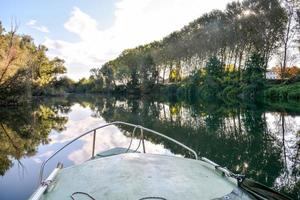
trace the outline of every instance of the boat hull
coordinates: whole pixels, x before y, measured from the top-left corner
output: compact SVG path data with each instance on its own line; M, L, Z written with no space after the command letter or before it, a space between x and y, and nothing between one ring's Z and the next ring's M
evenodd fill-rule
M57 176L50 190L44 194L43 199L69 199L72 194L76 192L83 192L91 196L95 199L123 199L136 200L149 197L159 197L162 199L213 199L223 197L231 193L237 186L236 180L217 173L214 167L202 161L172 156L148 154L134 153L128 153L100 158L88 161L80 165L70 167L61 170ZM85 198L83 194L78 194L78 199Z

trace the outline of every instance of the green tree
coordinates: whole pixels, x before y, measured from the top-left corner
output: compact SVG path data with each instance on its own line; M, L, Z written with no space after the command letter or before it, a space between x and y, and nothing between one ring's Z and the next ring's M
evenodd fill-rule
M94 68L90 70L91 74L91 75L89 79L90 81L91 79L92 85L91 92L103 92L104 80L103 75L100 69Z
M264 67L264 59L260 54L254 53L247 60L245 65L245 69L243 72L243 77L242 75L243 81L243 93L248 97L255 98L259 92L261 92L264 87L265 82L264 73L265 72Z
M141 82L141 88L142 92L144 92L149 93L150 91L153 87L155 83L156 78L157 78L155 65L154 61L151 55L147 54L142 57L141 74L142 75Z
M34 44L33 39L29 36L16 34L18 26L11 27L10 31L6 33L0 25L1 30L0 33L0 92L1 90L0 104L17 104L27 102L30 100L32 95L43 95L48 94L55 95L59 91L52 88L60 75L65 73L66 71L63 60L58 58L50 60L46 55L47 48L43 45L37 46Z
M2 27L2 22L0 20L0 35L2 35L5 30L3 26Z
M212 76L218 78L222 78L223 76L224 67L222 66L224 66L219 59L215 56L214 56L210 58L206 65L206 73L208 76Z
M205 71L204 82L204 83L202 87L203 93L205 97L216 97L219 92L221 91L222 87L223 69L223 65L220 60L216 57L214 56L209 59L206 65Z

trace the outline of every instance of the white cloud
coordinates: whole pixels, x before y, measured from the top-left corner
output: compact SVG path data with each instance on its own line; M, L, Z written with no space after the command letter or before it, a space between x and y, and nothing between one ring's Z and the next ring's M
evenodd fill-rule
M35 20L30 20L30 21L26 23L26 25L31 26L35 25L37 21Z
M35 28L37 30L38 30L45 33L49 33L50 32L46 26L34 26L36 27L32 27Z
M49 33L50 32L46 26L41 25L37 25L37 20L33 20L34 19L30 20L30 21L26 23L26 25L32 28L45 33Z
M71 13L71 16L64 26L66 30L79 36L80 41L73 43L60 40L54 40L47 37L44 43L47 47L55 51L55 55L64 58L68 67L69 75L75 79L89 74L89 69L93 67L100 67L106 61L115 57L127 48L132 48L138 45L147 43L155 40L159 40L173 31L178 30L201 15L214 9L223 9L228 1L220 0L212 0L208 1L200 0L164 0L160 1L154 0L120 0L116 5L114 14L115 20L111 27L103 30L98 27L97 21L87 14L82 11L78 7L74 7Z

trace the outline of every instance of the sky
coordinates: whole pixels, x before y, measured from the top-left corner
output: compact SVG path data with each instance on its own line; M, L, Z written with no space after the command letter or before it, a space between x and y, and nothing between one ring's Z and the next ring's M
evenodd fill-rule
M36 44L43 44L49 49L47 54L50 58L59 57L65 60L67 69L67 75L72 79L77 80L83 77L88 77L90 68L100 67L106 62L118 56L124 49L131 48L160 39L172 32L180 29L185 25L204 14L214 9L225 9L226 5L230 0L62 0L0 0L0 19L4 25L5 29L9 30L11 21L15 21L19 24L18 34L27 34L33 37Z

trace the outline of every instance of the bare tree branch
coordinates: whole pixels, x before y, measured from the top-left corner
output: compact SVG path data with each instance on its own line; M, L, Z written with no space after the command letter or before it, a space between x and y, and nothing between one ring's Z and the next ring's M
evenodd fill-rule
M11 31L9 33L10 35L9 40L9 44L7 52L7 62L2 73L1 72L0 81L0 85L4 77L7 72L13 61L17 58L16 51L13 47L14 45L14 38L16 33L18 29L18 25L16 21L15 21L13 25L13 20L11 20Z

